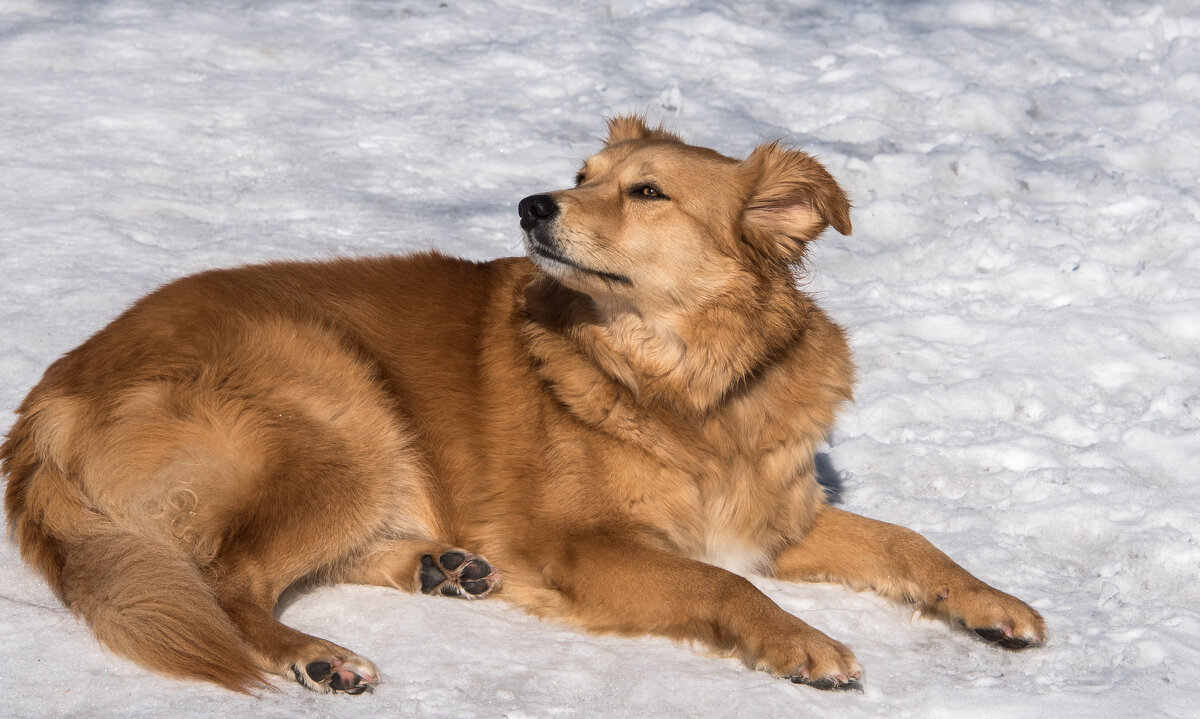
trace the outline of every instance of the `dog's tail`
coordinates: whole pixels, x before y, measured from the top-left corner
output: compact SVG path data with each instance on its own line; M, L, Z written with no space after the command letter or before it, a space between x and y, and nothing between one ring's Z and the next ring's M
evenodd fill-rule
M181 551L163 541L124 529L96 509L55 460L40 456L34 440L36 413L21 416L0 448L0 471L9 478L4 498L9 527L25 559L45 576L65 604L88 621L101 642L113 651L160 672L178 677L203 679L241 693L271 687L251 657L247 643L203 579L199 567Z

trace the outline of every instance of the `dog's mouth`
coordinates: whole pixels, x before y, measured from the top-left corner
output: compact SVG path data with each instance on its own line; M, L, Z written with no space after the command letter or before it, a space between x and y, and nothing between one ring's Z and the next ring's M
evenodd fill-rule
M546 260L572 269L584 274L600 278L608 281L630 286L634 283L626 276L588 267L564 255L540 239L535 231L525 233L530 254L536 259ZM547 268L553 272L553 268Z

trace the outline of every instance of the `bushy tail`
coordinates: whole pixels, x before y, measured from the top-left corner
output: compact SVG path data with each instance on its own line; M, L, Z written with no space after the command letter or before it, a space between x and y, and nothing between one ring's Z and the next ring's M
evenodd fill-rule
M112 650L159 671L176 676L204 679L243 693L266 682L254 664L241 635L202 580L196 567L175 549L154 545L141 538L110 529L95 532L69 550L63 572L63 596L71 608L88 620L99 639Z
M217 601L211 588L205 583L198 567L176 548L160 540L126 531L92 507L78 487L52 462L40 460L34 447L27 417L21 418L0 450L0 470L9 477L4 499L10 529L27 561L44 574L66 605L89 622L97 636L108 648L147 667L169 675L206 680L242 693L270 686L253 661L244 638Z

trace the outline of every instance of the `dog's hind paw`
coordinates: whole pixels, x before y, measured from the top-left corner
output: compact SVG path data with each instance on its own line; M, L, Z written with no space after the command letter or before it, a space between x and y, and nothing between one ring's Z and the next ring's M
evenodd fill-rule
M491 593L500 583L501 578L499 572L484 558L464 550L450 549L436 556L432 554L421 555L419 574L421 592L425 594L481 599Z
M336 657L322 657L303 664L292 664L290 668L297 682L308 688L321 693L342 693L357 695L372 690L379 679L379 672L371 662L358 657L343 659Z

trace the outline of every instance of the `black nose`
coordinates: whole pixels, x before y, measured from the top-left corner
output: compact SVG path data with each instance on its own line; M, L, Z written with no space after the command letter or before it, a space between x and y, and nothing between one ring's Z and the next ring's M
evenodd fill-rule
M524 230L528 231L539 224L553 218L559 211L558 205L550 195L539 194L527 197L521 200L518 205L518 212L521 219L521 225Z

